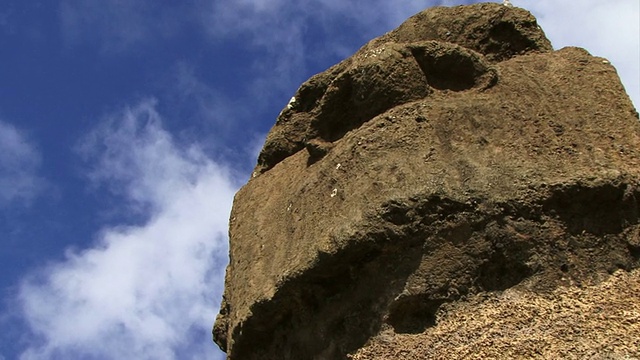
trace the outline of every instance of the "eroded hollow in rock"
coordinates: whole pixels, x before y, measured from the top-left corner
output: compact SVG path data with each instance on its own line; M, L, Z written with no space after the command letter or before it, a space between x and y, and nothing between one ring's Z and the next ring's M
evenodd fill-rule
M429 327L435 325L436 319L436 313L440 306L447 300L435 299L437 300L430 299L426 296L422 295L415 295L401 298L392 304L389 309L389 314L387 318L387 323L391 325L396 333L404 333L415 334L423 332Z
M543 205L567 224L567 231L573 234L579 234L585 232L600 236L610 234L619 233L630 224L637 224L640 219L640 209L638 205L638 195L639 189L633 187L616 184L603 184L603 185L591 188L576 186L571 186L555 192Z
M326 141L332 142L340 139L348 132L359 127L376 116L398 105L424 98L432 92L422 76L421 70L417 65L410 51L403 48L385 50L390 54L390 59L369 63L360 64L336 76L319 102L318 108L319 114L311 120L310 132Z
M531 275L532 271L526 264L525 259L518 259L517 257L511 256L502 252L496 252L480 267L479 272L478 285L483 289L487 291L501 291L516 285Z
M483 76L488 71L488 67L482 62L480 57L470 51L454 45L446 46L435 42L431 42L423 46L416 46L412 48L412 52L421 69L425 75L429 85L435 89L442 90L462 91L471 89L479 85L484 78Z

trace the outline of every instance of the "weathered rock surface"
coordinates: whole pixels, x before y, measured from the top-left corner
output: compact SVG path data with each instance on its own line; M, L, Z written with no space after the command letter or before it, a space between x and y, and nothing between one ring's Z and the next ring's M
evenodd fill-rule
M628 273L640 265L640 121L613 68L608 62L576 47L554 51L533 17L525 10L487 3L477 5L429 9L409 19L397 29L367 44L350 58L305 82L278 118L259 157L253 178L236 195L230 226L231 252L222 307L214 328L214 339L231 359L411 359L472 357L529 356L552 357L555 351L566 356L640 356L640 296L628 286L638 283L638 272ZM605 327L612 338L580 336ZM612 302L598 295L600 289L617 298Z

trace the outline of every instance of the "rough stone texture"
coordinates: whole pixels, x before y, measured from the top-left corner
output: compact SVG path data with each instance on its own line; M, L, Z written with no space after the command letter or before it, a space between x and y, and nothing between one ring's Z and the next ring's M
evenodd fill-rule
M367 44L350 58L305 82L278 118L265 143L252 179L236 195L230 223L231 250L223 303L213 331L215 340L231 359L393 359L454 358L463 351L475 358L510 356L554 357L554 351L567 357L640 356L638 291L627 291L626 273L640 265L640 121L613 68L608 62L576 47L554 51L531 14L521 9L489 4L429 9L409 19L397 29ZM576 335L605 328L616 340ZM597 296L599 286L610 286L615 303ZM636 272L627 282L638 285ZM572 298L585 295L584 303Z
M560 287L550 293L527 292L512 288L500 293L485 293L470 297L464 302L453 303L438 310L437 325L420 334L396 334L391 331L383 331L355 354L347 357L354 360L423 359L606 359L637 359L640 352L640 283L640 269L629 273L619 270L611 277L596 285L580 287Z

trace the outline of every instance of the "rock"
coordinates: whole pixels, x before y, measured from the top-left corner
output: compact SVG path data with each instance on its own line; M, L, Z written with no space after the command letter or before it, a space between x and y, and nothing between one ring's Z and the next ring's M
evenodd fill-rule
M531 14L521 9L489 3L449 8L436 7L415 15L395 30L368 43L353 56L305 82L279 116L258 159L255 175L236 195L230 223L230 257L222 307L214 328L214 339L231 359L411 359L501 356L516 357L547 356L578 357L639 355L640 303L627 284L637 282L640 259L640 121L612 65L579 48L553 49ZM612 303L596 295L602 291L621 298ZM576 308L593 312L594 319L586 320ZM590 331L608 336L582 336Z
M333 146L333 144L329 142L323 141L320 139L314 139L305 142L305 147L309 154L309 163L314 162L320 159L326 155L330 151Z

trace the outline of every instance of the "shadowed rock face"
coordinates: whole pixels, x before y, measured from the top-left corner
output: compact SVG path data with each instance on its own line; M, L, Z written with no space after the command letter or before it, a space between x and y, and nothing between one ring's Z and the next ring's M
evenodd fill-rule
M214 339L231 359L384 359L408 344L394 339L425 336L445 327L441 314L446 309L471 313L487 299L511 290L533 295L548 294L566 286L597 284L619 269L630 271L640 265L640 155L640 127L637 114L610 63L575 47L554 51L531 14L523 10L489 3L449 8L437 7L415 15L395 30L366 44L355 55L305 82L279 116L266 141L252 179L236 195L230 223L231 252L222 307L214 328ZM620 340L640 338L640 325L618 336ZM427 357L456 358L445 351L431 354ZM587 352L568 352L566 356L592 354ZM510 306L497 301L486 306ZM588 343L576 351L591 351Z

